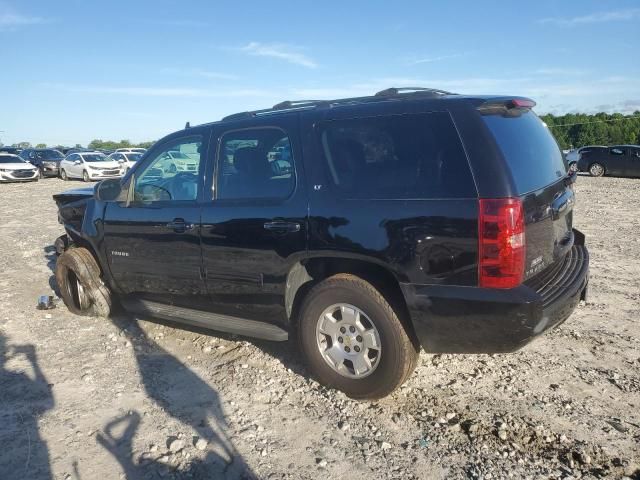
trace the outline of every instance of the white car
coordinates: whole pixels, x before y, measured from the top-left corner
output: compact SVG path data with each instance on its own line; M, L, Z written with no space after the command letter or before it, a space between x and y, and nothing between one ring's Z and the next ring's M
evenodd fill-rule
M39 173L38 168L16 155L5 153L0 153L0 182L29 181L37 181L39 177Z
M82 179L86 182L94 180L99 180L107 178L121 177L124 173L124 167L119 162L109 159L103 154L99 152L81 152L68 155L60 164L60 176L64 181L73 178L78 178Z
M166 151L157 161L157 166L162 168L166 173L189 172L197 173L198 167L198 162L184 153L177 151Z
M142 153L134 152L116 152L106 157L110 160L118 162L124 169L125 174L129 171L142 156Z
M144 148L137 147L133 147L131 148L120 148L115 150L115 153L135 153L144 154L147 150Z

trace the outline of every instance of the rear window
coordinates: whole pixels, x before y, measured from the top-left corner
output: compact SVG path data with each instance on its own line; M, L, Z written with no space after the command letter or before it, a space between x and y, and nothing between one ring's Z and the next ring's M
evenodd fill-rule
M507 114L489 114L483 115L483 119L495 138L510 168L514 179L517 192L520 195L537 190L554 182L566 175L567 169L561 152L552 134L542 121L530 110L515 116L510 109Z
M320 137L325 159L327 182L342 198L375 199L397 199L476 198L476 190L462 144L449 114L445 112L396 115L328 121L320 126Z

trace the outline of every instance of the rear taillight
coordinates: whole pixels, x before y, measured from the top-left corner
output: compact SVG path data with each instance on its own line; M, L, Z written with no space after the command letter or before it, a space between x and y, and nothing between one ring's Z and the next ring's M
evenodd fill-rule
M480 199L479 226L479 283L481 287L492 288L512 288L521 284L523 279L525 260L525 234L524 215L522 201L517 198L505 198L501 199Z

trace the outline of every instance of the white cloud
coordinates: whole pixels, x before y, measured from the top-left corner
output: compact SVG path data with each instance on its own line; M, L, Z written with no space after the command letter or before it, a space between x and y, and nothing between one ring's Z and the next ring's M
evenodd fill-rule
M317 63L307 56L300 52L300 48L289 45L276 43L270 44L265 44L257 42L251 42L248 44L239 48L240 51L249 55L275 58L294 64L310 68L317 68Z
M538 21L539 23L546 24L554 24L560 26L564 26L571 27L580 25L616 21L626 21L640 18L640 8L632 8L634 9L617 10L595 13L587 15L567 18L553 17L545 18Z
M566 68L541 68L532 72L537 75L552 76L581 76L589 73L589 71L580 69Z
M48 20L40 17L27 16L9 11L0 12L0 31L12 31L25 26L47 23Z
M462 53L457 53L455 54L443 55L439 56L420 58L408 61L407 64L410 65L416 65L428 63L432 63L441 61L446 60L462 57L466 54Z
M161 70L163 73L180 76L187 77L200 77L208 79L225 80L236 80L238 77L235 75L220 72L189 68L176 68L172 67L170 68L164 68Z

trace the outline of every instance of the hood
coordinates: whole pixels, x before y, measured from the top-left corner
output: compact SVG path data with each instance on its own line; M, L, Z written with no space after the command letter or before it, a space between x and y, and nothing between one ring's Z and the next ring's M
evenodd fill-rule
M36 168L35 166L29 163L15 162L17 163L0 163L0 170L35 170Z
M76 231L80 231L85 211L90 200L93 199L95 189L98 184L92 185L94 186L72 189L52 196L58 207L58 218L59 222L65 225L65 228L70 228Z
M72 189L53 195L53 200L60 206L72 202L83 199L93 198L95 189L98 184L95 184L91 186Z

